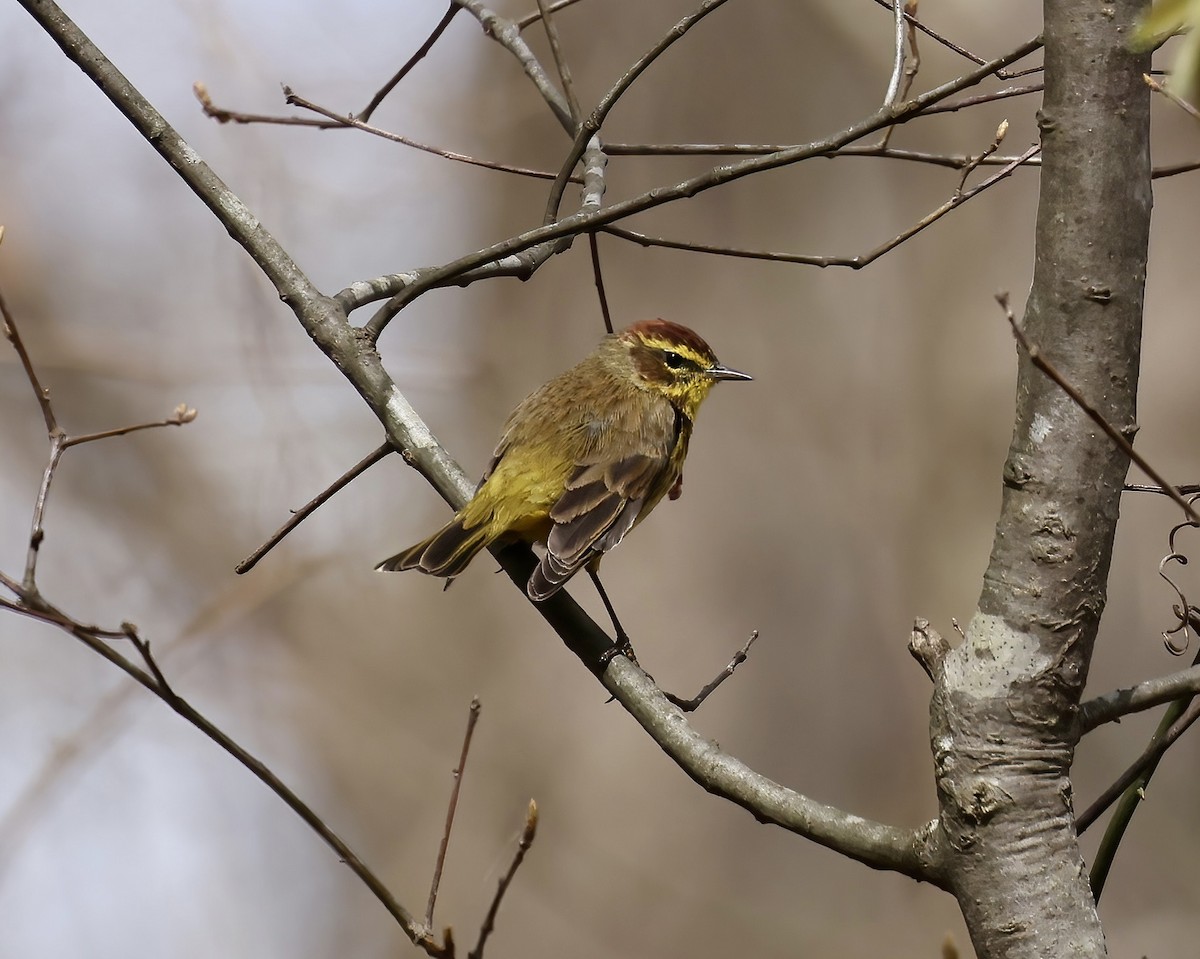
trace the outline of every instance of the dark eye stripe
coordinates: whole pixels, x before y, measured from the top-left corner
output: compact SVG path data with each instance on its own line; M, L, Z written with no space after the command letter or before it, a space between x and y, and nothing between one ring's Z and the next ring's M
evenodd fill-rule
M678 353L673 351L664 351L663 356L663 360L666 366L671 369L680 369L688 365L688 361Z

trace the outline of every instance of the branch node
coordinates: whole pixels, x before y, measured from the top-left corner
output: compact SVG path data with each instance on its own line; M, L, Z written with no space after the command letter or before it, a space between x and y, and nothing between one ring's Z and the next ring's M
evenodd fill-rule
M908 644L908 650L932 681L936 681L946 656L950 652L951 648L947 640L924 618L916 618L914 623Z

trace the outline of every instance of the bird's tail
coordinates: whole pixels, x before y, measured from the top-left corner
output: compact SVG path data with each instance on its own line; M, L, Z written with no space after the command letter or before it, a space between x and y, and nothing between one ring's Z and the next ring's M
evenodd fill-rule
M484 523L471 527L465 527L461 516L456 516L450 523L428 538L378 564L374 569L384 571L397 571L416 569L435 576L452 578L462 573L475 555L488 544L488 524Z

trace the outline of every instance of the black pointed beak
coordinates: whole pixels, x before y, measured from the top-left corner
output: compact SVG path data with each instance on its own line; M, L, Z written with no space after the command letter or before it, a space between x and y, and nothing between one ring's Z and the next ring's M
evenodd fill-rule
M721 380L740 381L751 381L753 377L745 373L719 365L714 365L706 370L707 375L715 381Z

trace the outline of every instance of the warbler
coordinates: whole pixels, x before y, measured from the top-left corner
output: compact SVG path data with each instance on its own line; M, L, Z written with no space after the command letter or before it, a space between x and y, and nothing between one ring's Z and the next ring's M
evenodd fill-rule
M683 466L697 410L716 381L752 380L749 375L720 365L708 344L690 328L661 319L643 321L605 337L591 354L529 395L509 416L497 446L472 499L446 525L426 539L380 563L375 569L389 571L414 569L447 579L459 575L479 551L490 545L520 540L544 544L545 549L525 589L530 599L541 602L556 593L581 568L588 569L623 644L629 643L596 573L603 555L614 548L666 496L674 501L681 494Z

